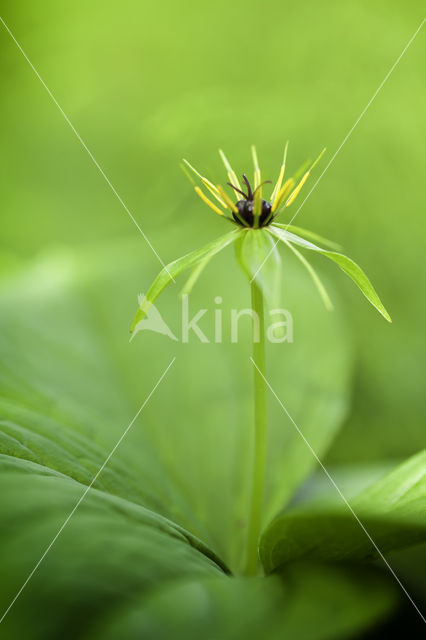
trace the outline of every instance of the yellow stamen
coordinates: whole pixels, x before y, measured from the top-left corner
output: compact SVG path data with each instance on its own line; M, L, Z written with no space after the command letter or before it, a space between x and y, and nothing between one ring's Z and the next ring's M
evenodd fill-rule
M184 158L183 161L194 173L196 175L200 178L204 185L220 204L225 208L227 207L220 197L217 189L213 183L203 176Z
M221 197L225 202L231 211L235 212L233 213L238 213L238 210L236 206L229 197L224 190L220 185L217 185L217 188Z
M223 215L225 213L217 207L202 191L200 187L196 186L195 191L204 202L214 211L219 215Z
M281 205L284 199L288 194L293 187L294 186L294 182L293 178L289 178L284 184L281 188L277 194L272 207L273 214Z
M275 202L275 199L281 188L282 182L284 175L285 170L285 166L284 163L281 167L280 172L278 179L271 196L271 202L273 206Z
M271 202L273 206L276 197L281 188L282 182L285 172L286 161L288 145L288 140L285 146L283 160L278 179L271 196Z
M256 149L254 145L252 145L251 149L252 153L254 168L254 187L255 189L260 185L261 181L261 172L259 166L257 154Z
M219 149L219 153L226 169L229 181L232 184L236 187L241 190L241 187L237 177L222 149Z
M203 183L210 192L223 207L226 208L226 204L219 195L218 192L217 188L213 185L213 187L210 186L206 180L203 180Z
M304 175L296 187L292 192L290 196L287 200L285 204L285 208L291 205L296 198L303 186L307 180L310 174L310 170L308 170Z
M309 177L312 171L316 166L324 154L326 149L324 148L317 158L306 172L286 202L285 207L290 206L296 198L305 183Z

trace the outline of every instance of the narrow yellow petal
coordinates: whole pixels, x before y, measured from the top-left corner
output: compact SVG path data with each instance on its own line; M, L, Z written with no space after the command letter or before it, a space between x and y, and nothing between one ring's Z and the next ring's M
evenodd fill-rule
M185 164L179 163L180 168L181 168L185 175L191 183L194 187L195 186L195 182L194 180L184 165Z
M227 158L222 149L219 148L219 153L226 169L228 171L226 172L230 172L233 171L231 166Z
M209 191L222 206L226 208L225 204L219 196L218 191L216 187L213 183L203 176L184 158L183 161L193 172L196 176L200 178L203 183Z
M241 190L241 187L237 177L222 149L219 149L219 153L226 169L227 171L229 182L239 189Z
M252 153L254 168L254 187L255 191L254 200L253 212L254 218L254 227L258 227L262 206L262 187L260 187L261 181L261 172L259 166L256 148L253 144L251 148Z
M309 177L312 171L316 166L322 157L326 150L325 147L315 161L311 165L309 169L307 170L294 190L293 190L288 199L285 203L285 207L290 206L294 201L300 192L305 183Z
M251 149L253 160L254 168L255 170L259 170L259 166L256 148L254 144L253 146L252 144Z
M272 207L273 214L281 205L284 199L288 194L294 186L294 182L293 178L289 178L284 184L281 188L277 194Z
M258 227L259 225L259 218L261 213L262 205L261 189L258 189L255 194L254 197L253 216L254 214L254 227Z
M196 175L197 175L202 181L204 177L184 158L183 157L183 162L190 168L192 172Z
M261 181L261 172L259 166L256 148L253 144L251 148L252 153L254 168L254 187L255 189L260 185Z
M312 171L316 166L319 162L324 154L326 150L326 148L324 148L319 155L315 161L314 161L309 170Z
M226 204L220 196L217 187L205 179L204 181L203 179L203 183L210 192L216 199L224 208L228 208Z
M235 213L238 213L238 210L236 206L229 197L224 190L220 185L217 185L217 188L221 197L225 202L229 209Z
M260 194L260 197L262 197L263 188L264 187L260 186L261 182L261 178L260 171L256 171L255 175L254 184L255 189L257 189L257 192L255 192Z
M283 178L284 178L286 164L286 160L288 147L288 140L287 142L284 150L283 161L280 170L279 176L276 184L273 190L270 201L271 201L272 205L273 205L276 197L281 188Z
M287 200L285 204L285 208L291 205L301 190L303 186L307 180L310 174L310 170L308 170L304 175L298 184L292 192Z
M217 207L202 191L200 187L196 186L195 191L204 202L214 211L219 215L223 215L225 213Z
M285 169L285 165L283 164L280 169L280 171L278 179L276 184L274 187L271 197L271 202L274 206L274 202L277 195L281 188L282 182L284 175Z

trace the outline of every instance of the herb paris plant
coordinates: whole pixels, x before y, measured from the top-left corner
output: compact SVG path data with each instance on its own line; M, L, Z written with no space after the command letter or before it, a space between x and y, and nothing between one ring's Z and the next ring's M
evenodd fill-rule
M336 245L307 230L287 224L280 224L277 220L293 203L324 153L324 150L314 162L294 176L284 180L288 145L286 145L283 160L278 177L269 199L264 198L264 186L269 180L263 181L255 147L252 147L254 170L253 186L245 173L242 186L222 149L220 154L227 171L229 194L221 184L214 184L200 173L185 159L182 167L194 186L194 190L204 203L231 223L236 228L224 236L176 260L165 267L154 281L138 310L131 328L134 335L152 304L170 282L184 271L192 269L183 291L189 293L204 269L212 258L230 244L234 244L238 261L250 281L253 312L260 321L259 339L253 339L253 360L256 365L254 376L254 406L255 444L252 483L252 492L247 539L246 564L246 574L255 575L258 567L258 553L264 485L267 429L266 416L265 356L263 310L264 298L273 302L279 294L280 287L281 265L277 246L280 242L293 252L310 274L326 307L331 310L332 305L328 294L316 271L297 247L322 254L337 264L356 284L372 305L391 323L390 317L369 280L360 267L348 257L334 250ZM319 242L330 248L324 249L313 242ZM195 178L187 171L185 167L189 168Z
M195 341L179 349L176 369L154 396L97 480L2 623L2 637L42 640L61 637L65 628L71 637L110 638L218 638L275 640L279 637L339 640L356 635L391 613L399 592L391 577L368 566L377 559L370 542L338 495L318 495L321 477L307 481L314 469L314 457L291 425L272 419L268 430L268 461L260 552L265 578L240 579L241 522L248 510L247 487L241 487L244 499L232 491L237 471L238 482L246 477L244 419L232 429L224 423L235 402L219 394L231 380L218 349L207 349L209 386L195 366L188 372L184 363L196 363L200 348ZM65 260L63 254L44 256L0 285L0 387L0 514L1 611L2 615L52 539L76 505L164 366L155 339L120 351L123 309L132 294L134 275L142 263L138 238L114 249L108 244L101 253L82 251ZM350 364L338 318L320 314L309 327L320 301L309 299L309 282L289 263L286 290L305 339L288 348L284 364L279 346L269 353L269 376L279 373L289 407L315 451L322 457L340 428L346 405L347 375ZM332 473L383 553L426 541L426 453L422 452L393 471L393 460L370 469L352 464ZM210 396L222 397L220 403L210 402L200 429L188 415L201 416ZM232 373L244 380L244 362L236 361ZM421 556L415 548L416 568L421 571ZM220 567L225 564L232 570L232 577ZM233 291L227 281L223 291ZM305 367L310 354L313 366Z

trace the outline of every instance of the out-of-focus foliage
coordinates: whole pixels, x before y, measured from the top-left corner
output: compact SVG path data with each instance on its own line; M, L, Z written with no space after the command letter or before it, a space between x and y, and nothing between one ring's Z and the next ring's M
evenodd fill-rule
M314 558L318 560L363 560L377 555L376 544L382 553L424 542L426 535L426 451L423 451L368 488L351 502L351 507L360 521L356 519L350 509L341 501L339 505L317 502L310 506L301 506L287 512L277 519L265 532L262 539L261 555L264 566L269 572L295 559Z
M226 567L217 554L237 571L244 534L247 503L250 422L221 391L223 380L213 381L201 376L198 369L189 386L199 403L185 399L179 379L188 367L195 367L200 347L196 342L185 356L183 345L179 345L177 364L149 403L69 522L2 625L5 637L54 638L64 631L80 637L136 637L141 633L166 639L174 627L176 637L257 637L261 628L268 639L303 632L308 639L347 637L381 620L395 603L396 593L387 576L371 574L371 570L310 565L285 570L282 577L251 582L228 577ZM110 305L110 291L115 289L118 302L128 288L116 286L130 278L134 246L126 245L126 266L111 267L102 273L92 255L52 256L9 279L3 286L0 352L3 360L0 434L1 518L2 607L6 606L84 492L131 418L136 404L132 382L139 367L138 391L146 396L165 364L156 344L142 340L139 351L119 340L116 325L105 311ZM345 349L335 349L337 328L328 334L325 323L321 341L304 340L302 352L295 343L291 365L281 382L294 389L289 400L290 409L302 416L307 435L318 451L325 450L341 422L345 393ZM283 506L312 468L314 460L295 432L277 418L271 426L266 523ZM224 371L228 361L215 350L204 358L209 370ZM307 347L320 365L307 376L303 370ZM303 301L295 318L319 313L320 306ZM250 403L239 384L229 380L239 403L248 410ZM180 420L173 415L176 405L184 412L199 410L199 419ZM211 412L210 394L223 398L211 422L204 417ZM241 353L235 366L236 380L244 379L245 359ZM114 253L112 249L97 256L101 266ZM254 603L249 615L242 615L251 599ZM301 279L296 288L298 294L305 289ZM235 413L235 422L229 422L229 411ZM328 358L321 357L321 349L328 349ZM46 605L55 615L42 613Z
M151 390L173 356L177 359L158 391L158 402L154 396L144 409L139 426L133 429L100 477L99 487L141 504L179 522L207 542L234 569L238 569L243 553L250 488L250 465L252 445L251 407L250 319L243 325L239 344L230 344L229 307L234 306L233 283L224 282L220 288L227 305L223 310L223 344L204 344L192 338L187 344L143 331L129 344L129 317L122 317L121 310L132 306L133 275L139 262L137 243L103 250L96 258L85 253L50 255L3 284L0 344L3 429L2 452L43 464L87 484ZM336 314L330 318L318 299L310 297L310 282L296 272L286 288L299 332L304 332L304 339L271 347L271 371L280 372L280 383L289 395L288 406L303 421L305 433L320 454L326 451L346 416L350 358ZM265 524L283 507L315 465L315 459L291 425L286 424L275 406L271 406L270 450L268 464ZM163 315L173 327L178 323L176 299ZM212 300L218 283L208 282L208 271L204 277L206 294ZM315 332L303 317L317 316ZM226 256L231 267L235 261L231 248ZM308 372L305 363L311 359L315 364ZM121 255L127 256L124 262L116 260Z
M140 637L189 639L194 640L199 638L233 640L237 638L253 638L264 637L275 640L285 637L301 637L316 640L336 640L364 631L367 626L378 622L386 612L394 599L395 594L379 576L370 570L361 575L351 567L336 567L295 565L288 568L285 575L251 580L234 579L228 580L209 578L196 581L181 581L170 585L148 598L138 597L136 601L107 617L93 637L108 640L118 637L124 640L135 640Z

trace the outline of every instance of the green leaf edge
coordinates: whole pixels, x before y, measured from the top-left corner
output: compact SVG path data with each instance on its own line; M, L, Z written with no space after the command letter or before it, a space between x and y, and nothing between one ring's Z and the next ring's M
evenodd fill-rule
M330 538L330 543L325 547L333 550L331 561L372 560L377 559L377 551L371 543L371 538L365 533L364 526L370 535L372 523L389 524L388 541L380 540L378 546L381 552L400 550L424 542L426 538L426 520L418 521L417 525L409 527L406 522L399 522L395 517L395 510L401 509L401 503L411 490L416 488L426 475L426 448L406 460L351 500L350 504L363 526L361 526L344 501L339 505L324 503L313 503L294 508L278 516L266 528L261 537L259 551L262 564L266 573L275 571L288 562L310 560L327 561L327 552L324 557L324 546L321 542L315 557L306 546L307 555L290 556L286 557L292 537L299 539L296 527L309 523L312 533L312 545L314 549L318 542L318 536L323 532L322 540ZM336 550L333 544L333 536L348 541L347 537L343 538L335 532L341 526L351 524L366 546L360 549L355 545L351 551L351 538L346 551ZM393 528L399 525L399 538L397 542ZM426 501L426 493L419 500L419 514L424 513L420 506L420 500ZM277 551L281 542L284 549L284 557ZM412 505L413 499L409 494L408 503ZM372 538L376 537L373 531Z

